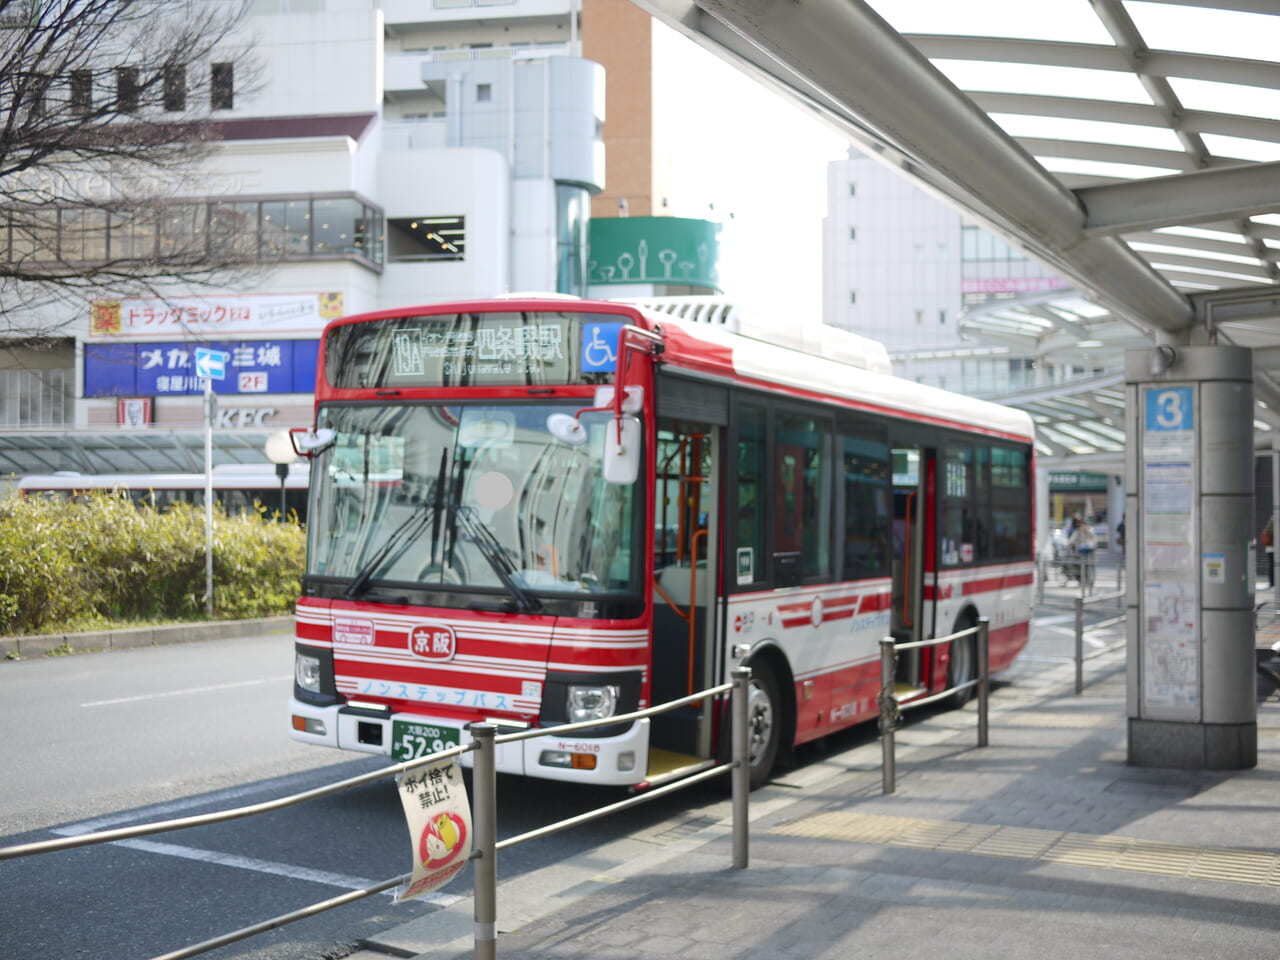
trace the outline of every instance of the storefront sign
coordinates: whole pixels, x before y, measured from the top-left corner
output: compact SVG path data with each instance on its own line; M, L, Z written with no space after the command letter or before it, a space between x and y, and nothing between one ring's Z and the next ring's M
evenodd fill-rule
M142 337L208 336L277 335L285 333L318 335L326 322L343 315L343 296L341 292L297 294L271 294L173 298L137 298L93 301L91 305L90 336L131 338Z
M195 353L199 350L221 351L228 355L225 379L214 380L214 393L221 394L311 393L314 389L319 341L315 340L270 340L206 343L169 342L84 344L84 389L86 397L195 395L203 392L203 380L197 373Z

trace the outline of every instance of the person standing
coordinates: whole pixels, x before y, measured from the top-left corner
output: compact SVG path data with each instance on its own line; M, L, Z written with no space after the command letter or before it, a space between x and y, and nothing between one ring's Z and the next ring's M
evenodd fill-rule
M1077 515L1073 519L1073 528L1068 539L1069 546L1073 547L1080 560L1081 568L1081 586L1083 590L1091 589L1093 581L1093 554L1097 545L1097 539L1092 525L1085 522L1081 516Z

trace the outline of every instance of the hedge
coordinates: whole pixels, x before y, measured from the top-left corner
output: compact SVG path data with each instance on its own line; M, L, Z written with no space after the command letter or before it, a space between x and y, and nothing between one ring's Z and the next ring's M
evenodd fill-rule
M9 496L0 500L0 636L96 629L117 625L205 619L206 574L204 508L181 504L162 510L136 504L125 494L111 493L70 501L54 497ZM295 517L278 524L263 506L258 513L229 516L215 509L213 533L214 614L216 618L252 618L289 613L298 597L305 553L304 531Z

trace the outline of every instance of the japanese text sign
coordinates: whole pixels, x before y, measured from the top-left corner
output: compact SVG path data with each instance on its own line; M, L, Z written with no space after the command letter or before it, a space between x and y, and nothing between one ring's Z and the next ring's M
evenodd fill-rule
M451 758L440 763L416 769L400 775L397 784L410 834L413 853L413 870L409 884L397 894L397 902L424 895L438 889L459 873L469 861L472 844L472 825L465 785L455 760Z

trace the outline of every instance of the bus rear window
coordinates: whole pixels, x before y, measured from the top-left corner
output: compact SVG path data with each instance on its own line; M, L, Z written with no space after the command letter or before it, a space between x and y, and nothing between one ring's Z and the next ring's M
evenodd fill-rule
M611 381L615 368L619 331L628 319L623 315L533 311L511 311L398 317L336 326L329 331L325 343L325 375L330 386L346 389L401 388L444 386L507 386L533 384L588 384Z

